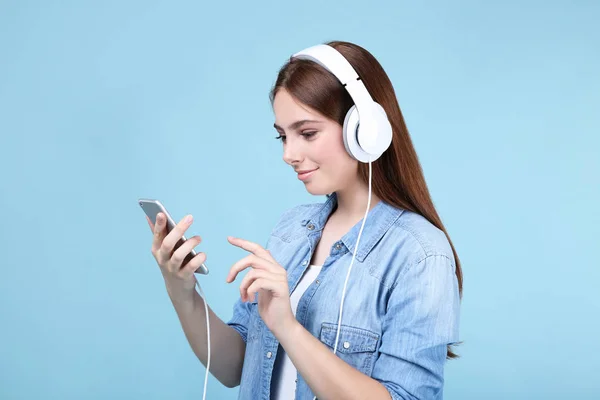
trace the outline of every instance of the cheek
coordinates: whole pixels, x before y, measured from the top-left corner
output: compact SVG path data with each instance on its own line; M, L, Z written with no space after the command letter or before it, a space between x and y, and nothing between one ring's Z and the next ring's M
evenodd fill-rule
M341 129L328 132L319 139L321 139L317 150L315 154L324 163L330 164L332 162L338 163L341 162L345 163L352 158L350 156L347 152L343 141Z
M331 137L319 144L318 149L314 154L314 161L318 163L328 174L340 177L348 174L352 174L356 167L358 162L351 157L347 152L340 131L338 135L331 135Z

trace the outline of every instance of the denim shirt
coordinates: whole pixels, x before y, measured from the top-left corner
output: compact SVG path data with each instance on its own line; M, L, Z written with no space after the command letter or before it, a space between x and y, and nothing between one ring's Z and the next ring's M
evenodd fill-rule
M411 211L399 209L381 201L369 211L347 285L340 332L336 355L354 368L384 385L393 399L442 399L447 345L459 342L459 319L460 301L453 254L445 234L421 216ZM332 351L335 344L342 291L361 225L362 219L332 246L319 275L302 296L297 307L296 318L300 324ZM285 211L271 232L266 247L281 266L286 269L290 295L310 262L327 220L338 199L334 192L324 203L303 204ZM243 302L238 298L228 325L239 332L246 345L239 395L240 400L270 400L272 371L280 343L259 316L257 301ZM299 372L297 378L296 399L311 400L315 396Z

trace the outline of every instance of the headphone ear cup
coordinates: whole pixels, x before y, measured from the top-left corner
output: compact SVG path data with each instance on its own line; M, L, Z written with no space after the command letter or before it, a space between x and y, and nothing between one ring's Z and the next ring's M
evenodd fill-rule
M390 145L392 140L392 127L382 106L376 102L372 102L370 106L362 110L361 123L358 130L357 139L361 149L363 151L371 156L370 161L376 161Z
M384 109L377 103L373 103L373 108L367 111L361 127L358 111L354 105L350 109L346 115L343 127L343 134L344 144L348 153L355 159L365 163L372 162L378 159L389 146L392 138L392 129ZM359 143L359 136L365 141L371 141L371 147L374 147L375 152L367 152ZM368 131L377 132L369 135Z
M355 105L353 105L346 114L343 126L343 139L345 147L350 156L357 160L364 162L365 159L368 160L368 156L360 147L358 140L359 116Z

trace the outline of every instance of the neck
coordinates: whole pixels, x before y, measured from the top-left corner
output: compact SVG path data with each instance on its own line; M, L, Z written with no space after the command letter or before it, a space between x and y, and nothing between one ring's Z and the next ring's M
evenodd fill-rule
M364 217L368 201L368 185L361 182L355 186L336 191L337 197L337 206L335 212L338 216L344 219L359 220ZM369 210L375 207L380 200L372 191L371 196L371 202Z

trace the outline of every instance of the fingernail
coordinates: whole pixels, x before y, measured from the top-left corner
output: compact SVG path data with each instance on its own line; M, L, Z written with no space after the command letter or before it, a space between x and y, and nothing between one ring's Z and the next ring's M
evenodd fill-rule
M192 221L193 217L192 215L188 215L185 219L185 222L188 223Z

